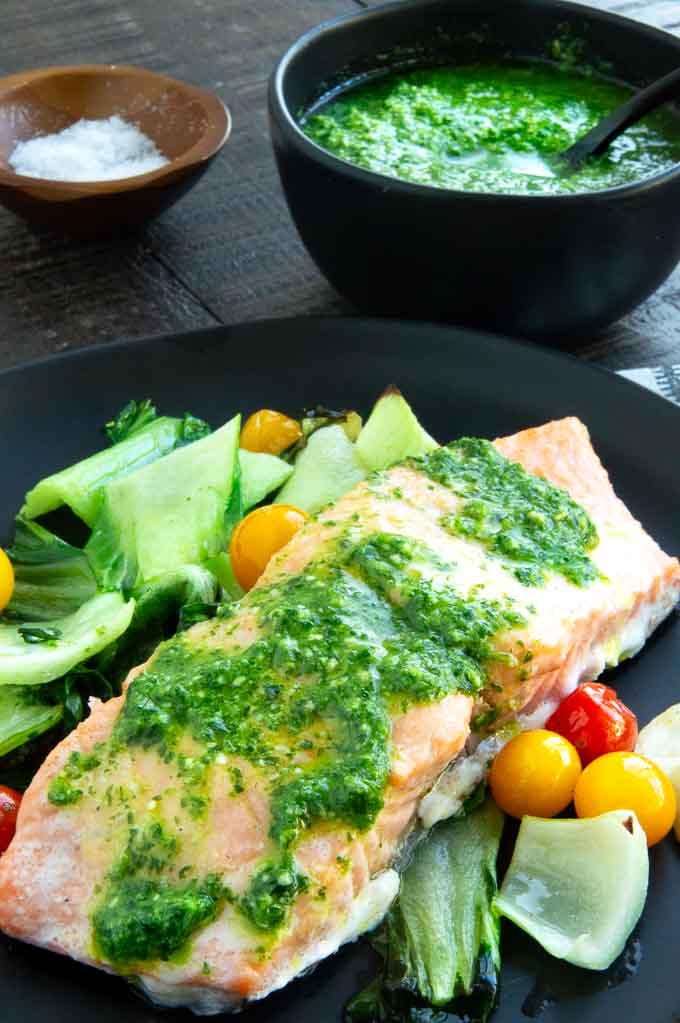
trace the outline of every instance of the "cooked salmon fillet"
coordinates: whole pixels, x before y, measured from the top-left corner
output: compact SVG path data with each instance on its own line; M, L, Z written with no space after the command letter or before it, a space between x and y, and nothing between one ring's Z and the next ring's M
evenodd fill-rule
M492 636L493 655L485 660L484 688L479 692L451 691L429 702L390 703L389 769L380 809L366 829L333 820L312 820L293 849L295 866L309 880L291 904L285 923L268 942L241 914L238 901L263 858L271 854L272 787L267 768L247 757L221 753L211 764L203 786L207 810L197 818L186 809L186 775L178 775L178 761L152 745L126 745L116 751L114 778L104 762L88 769L82 799L58 806L47 798L51 783L62 776L72 754L94 755L111 739L126 702L154 668L155 659L130 674L123 695L104 703L94 700L90 716L48 756L23 799L16 836L0 863L0 928L8 934L107 970L133 974L143 989L162 1005L185 1005L201 1013L218 1012L264 996L377 922L396 893L399 881L393 867L416 819L420 802L467 744L474 713L490 706L538 720L581 681L637 651L680 596L680 563L662 552L616 496L581 423L572 417L495 441L496 451L566 491L587 511L598 533L590 554L596 572L588 585L577 585L558 571L549 571L540 585L527 584L484 543L445 526L460 510L465 497L408 462L358 486L305 526L270 563L252 596L245 597L232 617L199 624L184 635L186 650L237 657L254 645L262 633L257 596L335 556L342 538L406 537L430 552L417 569L435 593L450 585L466 599L478 598L517 610ZM180 843L172 867L173 877L220 875L234 894L209 921L196 928L183 955L114 966L93 940L92 917L127 845L127 822L152 823L159 815L175 824ZM183 764L199 761L204 749L197 737L182 736ZM303 772L309 756L300 742L293 760ZM385 597L399 610L402 596L393 586ZM359 619L349 625L359 634L371 624ZM116 801L113 783L125 793L124 804Z

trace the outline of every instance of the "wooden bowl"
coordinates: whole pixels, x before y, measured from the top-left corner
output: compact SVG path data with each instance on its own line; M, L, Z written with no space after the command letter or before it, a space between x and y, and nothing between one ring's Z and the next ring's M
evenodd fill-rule
M230 112L217 96L159 73L123 65L77 65L22 72L0 80L0 203L31 223L85 236L116 233L138 226L168 208L198 180L229 137L231 126ZM7 160L18 142L62 130L81 119L104 119L116 114L131 122L152 139L169 162L155 171L116 180L81 182L58 181L15 174Z

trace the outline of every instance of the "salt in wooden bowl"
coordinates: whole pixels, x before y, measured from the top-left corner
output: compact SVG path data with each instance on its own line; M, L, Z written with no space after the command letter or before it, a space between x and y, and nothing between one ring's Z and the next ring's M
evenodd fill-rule
M22 72L0 80L0 203L34 225L45 226L82 236L118 233L139 226L168 208L195 184L228 139L232 125L228 109L216 95L161 74L134 67L119 65L77 65ZM154 143L168 162L155 171L115 180L70 182L19 175L9 166L8 159L19 142L59 132L82 119L95 120L108 118L116 114L137 126Z

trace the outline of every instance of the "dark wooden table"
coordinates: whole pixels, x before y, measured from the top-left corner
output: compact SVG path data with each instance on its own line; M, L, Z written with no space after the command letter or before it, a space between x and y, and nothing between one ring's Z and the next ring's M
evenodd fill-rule
M30 231L10 213L0 209L0 368L68 349L101 344L117 339L274 316L306 314L352 314L352 308L332 290L304 251L286 209L275 170L266 121L266 80L278 57L299 34L320 21L367 6L370 0L107 0L4 0L0 75L39 66L85 62L133 63L165 72L215 91L227 102L235 118L232 139L196 188L138 238L84 243ZM571 350L613 369L680 361L680 268L641 308L600 336L585 339ZM601 6L680 32L680 0L601 0Z

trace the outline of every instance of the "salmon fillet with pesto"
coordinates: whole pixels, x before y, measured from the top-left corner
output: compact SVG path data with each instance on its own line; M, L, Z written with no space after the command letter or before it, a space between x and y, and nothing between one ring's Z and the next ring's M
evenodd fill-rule
M311 520L271 562L255 590L220 615L162 644L147 664L131 673L122 696L93 706L90 716L47 757L23 800L15 839L0 861L0 928L10 935L132 978L157 1002L212 1014L264 996L379 921L398 889L397 861L423 801L447 767L465 757L464 747L481 722L516 715L539 719L580 682L635 652L679 600L680 563L664 554L616 497L581 422L568 418L493 443L466 438L372 477Z

